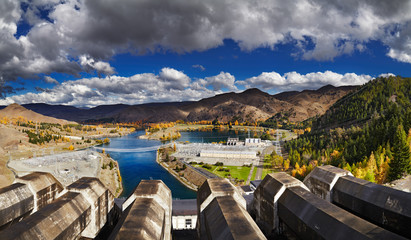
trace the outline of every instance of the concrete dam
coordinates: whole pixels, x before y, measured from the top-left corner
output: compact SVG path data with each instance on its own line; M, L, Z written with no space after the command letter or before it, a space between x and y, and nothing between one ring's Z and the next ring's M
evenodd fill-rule
M314 169L302 182L285 173L268 174L251 195L245 198L243 192L225 179L207 179L198 191L196 200L176 203L169 188L160 180L142 180L131 195L125 200L115 199L98 179L83 177L65 188L49 173L35 172L16 179L12 185L0 189L0 239L202 239L365 239L411 239L411 194L352 177L350 172L331 166L321 166ZM176 224L178 220L185 219L185 224Z

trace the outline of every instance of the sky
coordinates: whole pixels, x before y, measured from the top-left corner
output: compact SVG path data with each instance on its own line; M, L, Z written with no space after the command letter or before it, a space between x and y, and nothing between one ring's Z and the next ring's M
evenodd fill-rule
M328 84L336 86L363 84L379 76L397 75L411 77L411 1L405 0L287 0L53 0L0 0L0 105L35 103L60 104L84 107L121 103L128 104L196 100L228 92L240 92L250 88L257 88L271 94L287 91L300 91L306 89L317 89Z

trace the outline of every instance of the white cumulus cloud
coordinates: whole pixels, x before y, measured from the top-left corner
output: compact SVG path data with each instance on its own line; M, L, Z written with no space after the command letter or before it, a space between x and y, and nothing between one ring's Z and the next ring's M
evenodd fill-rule
M323 72L317 72L302 74L295 72L289 72L282 75L276 72L264 72L258 76L252 77L238 83L248 88L255 87L265 90L286 91L293 90L316 89L326 85L330 84L334 86L355 85L360 85L366 83L373 78L369 75L358 75L354 73L349 73L341 74L330 71Z
M352 85L358 85L363 84L372 79L370 75L360 75L353 73L349 73L341 74L329 71L303 74L295 72L289 72L282 75L276 72L264 72L257 76L251 77L241 81L235 79L233 75L227 72L222 72L218 75L207 77L200 79L192 79L181 71L171 68L163 68L158 74L148 73L137 74L129 77L115 76L96 77L77 79L79 80L66 81L51 88L43 89L38 93L28 93L20 95L16 95L0 99L0 105L7 105L13 103L17 103L22 104L33 103L63 104L84 107L91 107L106 104L116 104L120 103L129 104L139 104L153 102L192 101L212 96L230 91L239 91L239 87L252 88L258 88L273 94L282 91L313 89L317 89L325 85L330 84L335 86ZM391 76L391 74L382 74L379 76Z
M209 86L211 86L215 92L216 91L226 89L234 91L238 89L237 88L235 85L235 77L229 73L225 72L220 72L219 74L215 76L207 77L204 79L206 84L204 85Z

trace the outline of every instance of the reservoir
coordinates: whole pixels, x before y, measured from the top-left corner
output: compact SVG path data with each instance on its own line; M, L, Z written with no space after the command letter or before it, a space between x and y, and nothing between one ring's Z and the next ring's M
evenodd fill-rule
M153 147L161 145L161 141L140 139L137 137L146 133L144 130L133 133L129 135L118 138L111 138L109 144L104 146L106 153L109 153L111 157L119 163L124 189L120 197L128 197L139 183L141 180L160 179L169 187L172 192L172 197L175 199L189 199L196 198L196 192L186 187L182 184L158 164L156 162L156 150L153 150L141 152L133 152L134 149L141 149ZM188 142L217 142L227 140L227 137L238 137L243 140L248 134L244 132L209 130L211 131L199 131L181 132L181 138L176 141ZM130 152L122 151L123 152L114 151L110 151L110 148L121 149L130 149Z

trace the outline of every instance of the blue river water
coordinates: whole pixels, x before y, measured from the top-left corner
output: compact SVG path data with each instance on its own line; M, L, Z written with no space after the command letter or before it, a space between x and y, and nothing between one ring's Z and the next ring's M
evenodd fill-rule
M111 138L109 144L104 146L106 152L109 153L112 158L118 161L123 182L123 192L120 197L128 197L139 183L142 179L160 179L169 187L172 192L172 197L175 199L185 199L196 198L196 192L186 187L160 166L156 162L156 152L155 150L144 152L122 152L110 151L110 148L123 149L127 149L146 148L160 145L161 141L140 139L137 137L143 135L145 131L138 131L129 135L118 138ZM215 142L227 140L227 137L240 137L240 139L245 138L247 134L243 132L225 131L220 131L215 130L203 132L199 131L181 132L181 138L177 141L204 142Z

